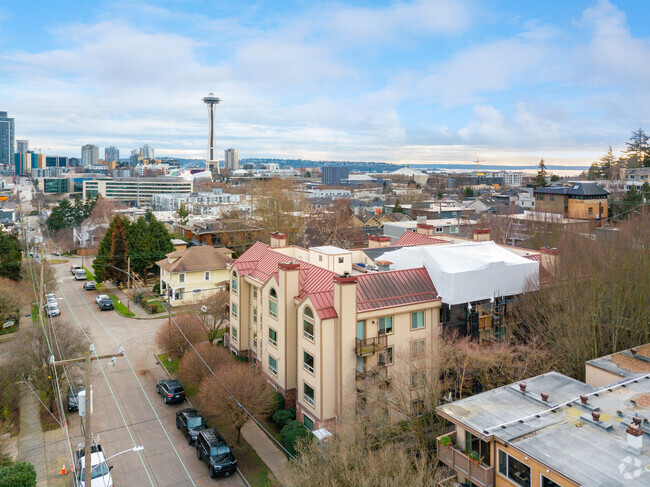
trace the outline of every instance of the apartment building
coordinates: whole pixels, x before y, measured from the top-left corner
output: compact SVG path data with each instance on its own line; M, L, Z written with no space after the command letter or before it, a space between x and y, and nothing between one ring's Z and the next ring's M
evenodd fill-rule
M539 263L498 247L492 242L470 242L463 245L434 245L396 249L380 248L373 267L363 264L366 249L348 250L329 246L306 248L286 245L286 235L273 233L270 246L257 241L230 266L231 318L227 344L233 352L247 356L264 371L273 387L284 395L288 405L296 405L298 418L310 428L326 426L358 406L360 383L370 376L387 378L411 375L411 407L419 407L419 371L409 369L409 360L433 351L448 319L449 310L463 310L479 324L478 308L473 308L472 303L496 301L497 307L501 296L520 295L527 280L538 277ZM493 333L486 325L485 332Z
M621 486L638 487L650 485L650 446L648 421L650 417L650 344L587 362L587 383L582 382L555 372L544 374L519 383L495 389L438 407L438 414L454 425L449 433L438 438L437 458L456 474L448 482L459 482L484 487L542 487Z
M192 182L182 178L168 177L158 177L156 178L108 178L100 180L83 182L83 192L84 198L95 196L99 194L103 197L109 199L116 199L127 203L131 203L138 206L145 205L151 205L154 194L164 194L187 193L192 192Z

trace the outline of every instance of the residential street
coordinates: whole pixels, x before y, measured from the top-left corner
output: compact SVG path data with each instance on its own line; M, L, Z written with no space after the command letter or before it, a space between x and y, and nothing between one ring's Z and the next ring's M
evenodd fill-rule
M209 479L207 466L196 459L196 448L189 446L175 426L175 412L188 404L165 405L155 389L156 381L167 377L164 371L155 361L153 338L163 319L141 320L123 318L115 311L99 311L94 302L96 292L87 292L82 289L82 282L75 281L68 271L70 264L82 263L80 258L72 258L69 263L54 265L58 286L55 291L60 301L62 315L54 319L67 321L84 329L99 355L117 353L121 344L124 348L125 356L116 359L116 366L109 365L110 360L94 362L92 374L94 405L91 428L109 456L138 445L144 446L144 451L125 453L110 460L109 464L114 465L112 475L116 486L166 486L215 485L246 485L238 475L223 479ZM74 446L83 440L79 415L75 412L68 415Z

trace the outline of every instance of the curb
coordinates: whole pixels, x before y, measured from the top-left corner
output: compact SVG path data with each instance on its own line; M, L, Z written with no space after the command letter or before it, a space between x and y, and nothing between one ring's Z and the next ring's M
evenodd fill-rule
M153 354L156 362L166 373L170 379L174 379L174 378L168 370L163 366L161 362L158 358L157 355L156 350L154 350ZM246 485L247 487L251 487L251 485L244 476L241 472L239 468L237 468L236 472L240 477ZM192 407L194 407L189 399L186 396L186 400L188 404Z

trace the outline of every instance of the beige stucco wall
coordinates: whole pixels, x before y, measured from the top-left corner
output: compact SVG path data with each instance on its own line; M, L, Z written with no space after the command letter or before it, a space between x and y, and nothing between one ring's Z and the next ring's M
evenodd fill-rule
M568 218L585 219L595 219L601 210L600 218L606 218L608 214L608 202L606 198L602 199L589 199L585 200L572 198L569 198L568 203ZM591 215L589 211L590 207L592 211Z
M209 280L205 281L204 270L184 273L186 278L182 284L180 281L180 273L170 273L161 267L160 280L165 282L173 288L184 288L184 295L182 300L176 300L170 295L170 305L177 306L192 304L226 289L225 285L218 284L229 279L229 271L226 269L206 269L210 274ZM195 293L194 289L200 289L201 293Z
M613 383L624 378L622 376L592 365L586 362L585 367L586 374L585 383L593 387L599 388Z

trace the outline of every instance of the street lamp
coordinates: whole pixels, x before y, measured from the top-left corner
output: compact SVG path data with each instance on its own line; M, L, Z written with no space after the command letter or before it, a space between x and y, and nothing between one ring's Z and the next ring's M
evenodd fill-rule
M116 453L105 459L105 462L115 457L128 452L136 452L140 451L144 449L144 446L135 446L135 447Z

